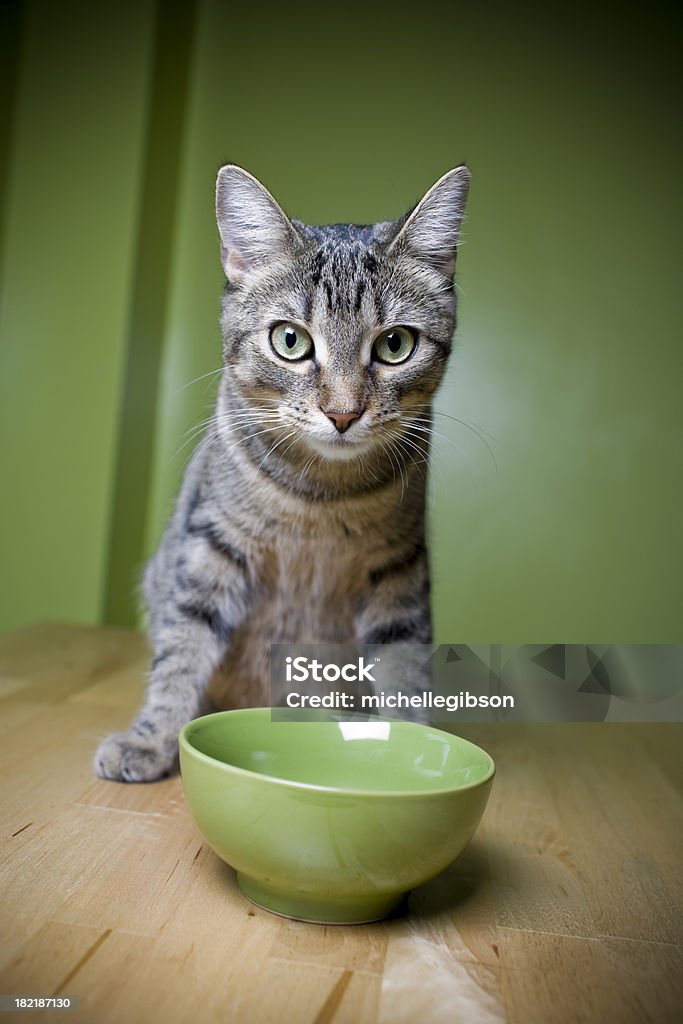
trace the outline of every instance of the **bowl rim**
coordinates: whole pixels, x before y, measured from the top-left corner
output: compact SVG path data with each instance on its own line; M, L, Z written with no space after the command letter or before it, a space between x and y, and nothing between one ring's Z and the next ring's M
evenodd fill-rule
M306 791L356 797L379 798L395 797L425 799L434 796L450 795L478 788L492 781L496 773L496 765L490 754L476 744L457 735L435 727L400 719L373 716L371 721L386 722L413 729L439 732L485 756L489 763L488 770L484 778L461 785L436 789L418 790L400 790L358 789L350 787L324 785L287 779L278 776L246 769L217 759L195 747L187 738L187 734L196 723L209 719L244 713L265 712L272 713L273 707L253 707L223 710L196 717L184 725L179 734L179 746L201 761L217 766L229 773L252 779L263 780L283 787Z

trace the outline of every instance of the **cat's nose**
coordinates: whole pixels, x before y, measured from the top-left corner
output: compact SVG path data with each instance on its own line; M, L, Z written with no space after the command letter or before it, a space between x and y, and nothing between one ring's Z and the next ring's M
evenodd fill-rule
M345 410L327 409L323 408L323 412L334 424L339 433L344 433L348 428L352 422L360 418L364 410L363 409L349 410Z

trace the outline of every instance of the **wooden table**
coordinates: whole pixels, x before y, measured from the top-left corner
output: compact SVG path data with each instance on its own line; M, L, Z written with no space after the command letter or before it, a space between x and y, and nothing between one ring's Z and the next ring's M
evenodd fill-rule
M410 896L406 913L374 926L326 927L287 921L254 907L238 893L232 871L207 848L189 816L178 777L150 785L127 786L95 779L90 766L99 737L128 723L140 699L147 656L144 637L129 631L44 623L0 637L0 758L3 780L0 818L2 917L1 992L77 996L80 1008L58 1018L75 1022L288 1022L292 1024L408 1024L520 1022L654 1022L674 1021L683 1006L681 908L681 725L464 725L460 731L492 752L499 771L484 820L472 845L446 873ZM56 1019L53 1012L3 1016L24 1021Z

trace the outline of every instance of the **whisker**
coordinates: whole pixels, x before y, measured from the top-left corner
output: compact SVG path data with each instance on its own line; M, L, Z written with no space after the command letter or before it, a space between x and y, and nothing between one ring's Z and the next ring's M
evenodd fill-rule
M405 453L412 463L417 469L422 479L427 480L420 466L429 464L428 451L427 453L405 435L400 435L395 441ZM420 457L417 461L411 451L417 452Z
M438 431L437 432L434 428L411 424L407 433L409 434L413 430L429 437L435 437L448 443L456 452L464 457L465 453L451 438Z
M305 464L302 470L298 479L298 482L301 483L305 474L316 459L320 459L321 457L319 453L314 452Z
M357 457L357 471L359 476L362 474L370 477L379 484L381 482L372 469L367 467L363 458L360 454Z
M245 435L229 447L226 450L225 455L229 454L234 448L243 443L263 434L274 431L275 427L271 426L257 431L254 431Z
M474 483L475 478L472 472L467 468L466 459L466 453L454 443L452 439L440 433L427 428L417 426L410 429L423 431L430 435L435 434L438 439L446 441L463 459L463 468L470 480ZM438 467L438 463L434 463L433 469L435 473L439 471ZM441 478L439 483L443 484L443 478Z
M228 457L230 453L233 449L257 436L273 431L276 427L271 426L258 431L249 433L239 439L227 448L222 449L219 454L219 458L210 475L209 482L212 483L218 468L226 462L229 462ZM223 434L219 431L216 439L223 440ZM226 424L229 434L231 431L230 424Z
M389 457L390 464L392 468L392 473L393 481L395 484L396 478L396 474L394 461L388 448L384 441L380 438L379 444L382 451L386 453Z
M433 409L433 414L439 416L449 419L462 425L474 431L477 435L483 439L485 434L489 438L494 441L496 440L495 436L477 424L472 421L457 417L437 409Z
M189 381L180 388L179 387L178 392L185 390L188 387L206 378L214 376L219 373L225 372L227 368L225 365L201 375Z
M404 467L400 455L400 450L397 449L392 439L388 438L387 440L388 450L396 460L400 475L401 481L401 489L400 502L402 503L407 484Z
M256 468L257 474L267 459L277 448L281 444L289 438L295 435L298 431L293 430L277 441L266 453Z
M269 422L274 423L281 422L280 417L274 414L268 414L264 416L239 418L223 413L214 415L188 429L185 433L190 435L177 449L173 456L173 459L204 430L212 426L230 429L254 423L258 425Z
M499 468L495 456L494 451L484 435L488 434L492 441L495 441L495 437L475 424L471 422L433 408L427 402L420 405L411 407L405 410L409 416L412 409L429 409L431 415L443 417L461 425L472 432L486 447L497 472Z

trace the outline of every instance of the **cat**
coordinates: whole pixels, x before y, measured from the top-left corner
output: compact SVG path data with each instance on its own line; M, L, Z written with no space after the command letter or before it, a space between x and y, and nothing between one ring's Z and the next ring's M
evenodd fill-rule
M144 570L142 585L153 652L145 702L128 731L111 735L100 743L93 766L100 777L128 782L152 781L168 774L177 766L177 734L184 724L217 703L234 707L270 704L270 644L280 642L395 644L404 641L431 643L430 579L425 534L425 487L433 397L447 364L456 322L455 259L471 174L464 163L443 175L413 209L396 221L360 226L346 224L318 227L290 219L260 181L235 164L226 164L217 175L216 209L226 283L221 314L223 364L214 415L206 434L189 461L173 513L158 548Z

